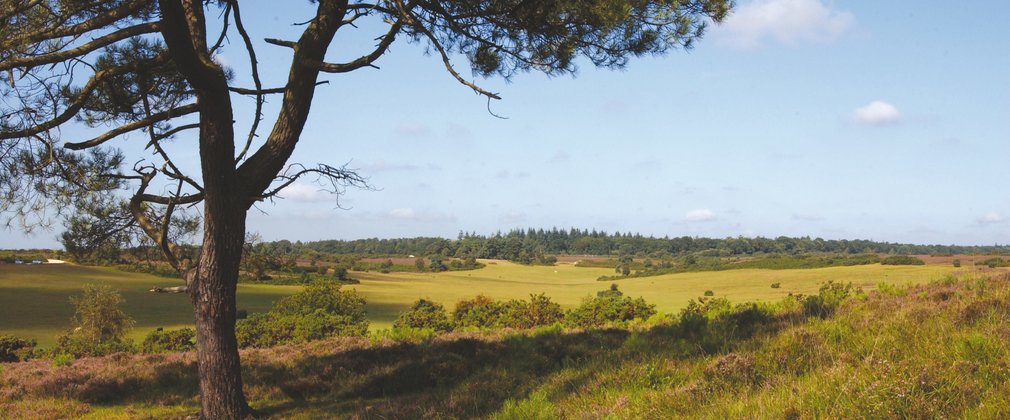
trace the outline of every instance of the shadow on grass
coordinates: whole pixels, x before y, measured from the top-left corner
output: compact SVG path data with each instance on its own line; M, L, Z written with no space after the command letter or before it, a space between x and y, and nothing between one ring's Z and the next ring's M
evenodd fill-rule
M247 351L243 357L243 373L246 392L252 405L265 417L481 417L498 412L508 400L521 400L541 388L550 393L578 392L611 375L618 375L629 381L644 381L621 369L654 359L675 359L727 352L748 341L753 334L775 332L793 321L778 317L766 318L731 316L689 325L682 323L655 326L647 330L605 329L567 332L555 327L530 332L490 335L452 334L421 342L387 342L371 345L364 339L335 339L292 346ZM58 396L103 406L196 407L199 391L194 353L138 356L122 355L78 361L64 368L46 367L50 383L21 394L28 397Z

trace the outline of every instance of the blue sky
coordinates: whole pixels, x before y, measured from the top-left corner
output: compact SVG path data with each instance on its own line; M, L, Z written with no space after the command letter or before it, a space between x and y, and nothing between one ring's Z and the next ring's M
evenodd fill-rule
M292 162L346 164L369 177L375 191L349 190L336 201L311 183L298 183L275 203L264 203L249 213L249 228L269 240L355 239L368 237L455 236L460 230L486 233L518 227L579 227L662 236L802 236L945 244L1008 243L1010 200L1005 186L1010 172L1010 54L1009 2L989 1L953 5L934 1L740 0L735 15L710 31L694 50L632 61L624 71L596 70L586 62L575 77L522 73L508 83L497 79L479 80L481 85L503 96L490 107L505 120L489 115L486 102L456 82L422 46L399 41L374 69L325 77L330 83L319 88L308 126ZM278 22L252 29L254 38L293 36L288 23L305 20L310 9L244 10L247 22ZM265 44L259 47L267 86L282 84L286 61L290 52ZM330 50L333 61L362 54L371 43L367 24L359 33L341 37ZM25 236L17 232L4 233L0 247L56 246L54 231ZM220 59L240 72L246 68L237 36ZM197 165L191 143L177 146L194 169ZM238 112L250 113L251 100L239 99ZM466 62L457 56L457 69L466 70ZM246 130L248 119L238 121L240 133Z

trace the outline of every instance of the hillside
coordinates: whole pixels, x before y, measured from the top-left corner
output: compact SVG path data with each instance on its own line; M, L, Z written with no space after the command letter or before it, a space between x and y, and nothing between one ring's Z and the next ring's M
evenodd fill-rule
M470 417L529 418L533 417L708 418L755 416L764 418L865 417L965 417L1004 418L1010 415L1010 358L1010 275L995 278L948 278L917 286L889 286L867 294L834 284L812 298L790 297L776 304L730 305L721 299L692 304L678 315L627 328L583 331L548 328L525 332L461 333L426 339L332 339L303 345L243 351L246 394L264 417L361 417L365 418ZM198 411L194 353L160 355L123 355L82 359L60 368L45 360L3 365L0 375L0 413L13 417L93 416L97 418L182 417Z

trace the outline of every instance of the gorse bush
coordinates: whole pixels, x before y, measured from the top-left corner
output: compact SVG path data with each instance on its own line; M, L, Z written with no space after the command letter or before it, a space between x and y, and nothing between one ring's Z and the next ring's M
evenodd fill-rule
M502 313L504 311L503 304L484 295L478 295L472 299L459 301L456 306L453 312L453 318L454 324L458 327L492 328L497 327Z
M453 321L458 328L513 328L522 329L551 324L562 321L564 313L559 305L543 294L535 295L531 294L529 301L516 299L505 301L496 301L482 295L469 300L465 300L458 302L453 313Z
M917 257L904 255L897 255L895 256L890 256L883 259L879 262L883 265L923 265L926 263Z
M419 329L429 329L435 331L451 331L454 327L444 306L426 299L419 299L408 311L401 314L393 324L394 329L412 328Z
M195 349L195 331L191 328L186 328L175 330L164 330L159 328L147 335L141 345L141 352L146 353L179 352L184 351L190 351Z
M6 335L0 335L0 362L15 362L27 360L33 358L36 352L35 350L36 342L34 339L29 339Z
M330 282L316 282L297 293L281 299L275 303L269 312L250 315L247 319L238 321L236 328L236 336L241 347L268 347L282 344L295 343L335 336L362 336L367 333L368 323L365 317L364 300L354 291L340 291L340 285Z
M135 322L120 308L123 300L119 292L108 286L85 285L80 296L72 297L71 302L75 309L71 322L71 329L57 339L57 345L54 350L54 354L67 354L77 358L85 356L96 356L125 351L134 351L133 344L124 337Z
M598 327L613 323L629 321L636 319L647 319L656 313L655 305L647 304L643 298L633 299L629 297L624 297L622 292L618 290L616 285L611 285L611 289L599 292L596 297L584 299L581 305L568 312L565 317L564 322L567 326L585 328Z

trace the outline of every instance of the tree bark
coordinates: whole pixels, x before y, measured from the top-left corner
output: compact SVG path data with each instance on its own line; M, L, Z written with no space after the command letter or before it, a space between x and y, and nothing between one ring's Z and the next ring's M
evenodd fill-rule
M207 419L236 419L245 417L251 412L244 397L237 341L235 334L236 310L236 289L241 251L245 228L245 210L232 211L230 216L221 217L221 213L211 209L208 202L205 223L205 235L198 269L195 274L195 288L191 293L195 317L201 403L201 417Z
M205 189L203 242L197 267L187 280L193 305L197 336L197 347L202 411L200 417L208 419L240 419L252 413L244 397L237 341L235 334L236 312L236 289L245 234L247 196L234 193L243 189L233 167L234 137L229 103L220 104L215 98L228 98L212 95L200 96L206 103L206 111L201 113L201 156Z
M244 188L234 168L234 135L230 100L226 94L200 94L201 109L200 151L204 184L204 235L198 265L187 281L194 308L202 411L200 417L208 419L237 419L247 417L251 412L243 393L239 355L235 333L236 311L236 289L244 240L248 197L240 193Z

